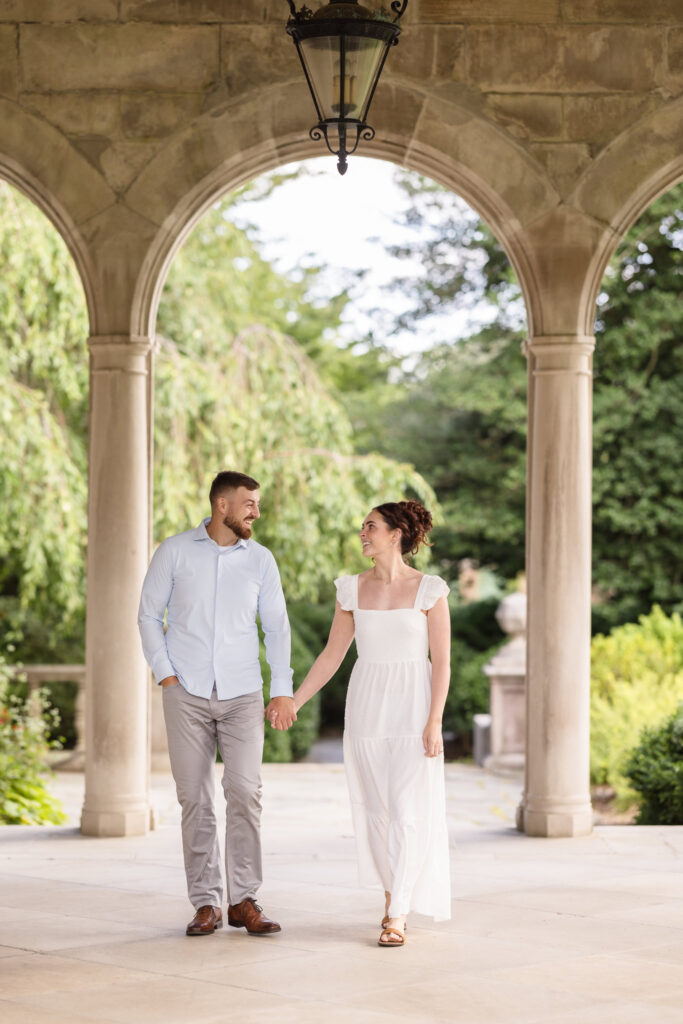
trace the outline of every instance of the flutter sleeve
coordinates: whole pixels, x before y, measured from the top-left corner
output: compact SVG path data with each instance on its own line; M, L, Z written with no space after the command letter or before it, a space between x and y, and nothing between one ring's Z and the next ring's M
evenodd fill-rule
M337 599L342 609L348 611L353 611L355 607L355 594L354 577L349 575L344 575L334 580L335 585L337 592Z
M425 580L422 589L420 608L425 611L431 609L441 597L448 595L449 588L445 581L439 576L428 576Z

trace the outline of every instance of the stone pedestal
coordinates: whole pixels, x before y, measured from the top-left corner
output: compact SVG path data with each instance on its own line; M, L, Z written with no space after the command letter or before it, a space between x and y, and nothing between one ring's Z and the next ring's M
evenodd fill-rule
M147 340L115 336L90 338L91 370L90 443L89 458L88 579L86 637L86 789L81 821L82 833L97 836L119 836L145 834L150 824L148 743L148 672L142 653L136 620L141 586L148 563L150 346Z
M525 688L526 666L526 594L515 593L504 598L496 613L496 617L503 631L511 635L511 639L482 670L490 679L490 710L491 720L490 743L491 751L485 762L486 768L497 773L517 774L524 770L525 756L525 743L526 697Z

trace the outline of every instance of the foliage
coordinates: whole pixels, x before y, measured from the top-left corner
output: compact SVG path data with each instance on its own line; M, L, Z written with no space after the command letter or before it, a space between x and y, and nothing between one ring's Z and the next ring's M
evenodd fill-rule
M382 352L374 354L361 372L353 345L340 350L333 339L347 297L343 293L323 303L307 300L317 270L309 268L296 277L278 274L228 218L236 198L230 197L205 218L183 248L170 272L159 315L160 338L155 387L155 531L157 538L188 527L205 514L209 481L225 464L245 467L262 481L265 501L257 537L276 551L288 597L314 597L341 569L361 566L352 534L373 503L413 492L434 506L433 491L411 468L384 458L356 456L349 419L327 389L332 386L357 387L374 359L375 375L381 375ZM0 455L0 485L3 495L3 524L0 528L0 624L17 660L81 661L83 656L86 518L88 365L86 313L79 282L66 247L37 208L4 183L0 187L0 319L4 335L0 351L0 417L9 428ZM286 741L278 733L271 738L281 756L301 756L311 742L317 711L313 701ZM306 671L300 653L298 675Z
M444 732L453 734L453 739L458 755L469 754L472 748L473 720L476 714L488 712L490 704L490 683L488 678L483 672L483 668L497 652L500 644L482 652L454 640L451 651L451 683L444 712L443 725Z
M320 721L320 702L318 694L304 705L298 715L297 720L291 728L285 732L274 729L266 722L264 746L264 762L286 762L303 758L317 738ZM292 666L295 682L300 682L310 667L315 657L301 638L297 630L292 628ZM260 654L263 677L267 680L269 675L265 654L265 649L262 644ZM269 698L269 684L265 684L264 697L267 704Z
M263 527L270 507L279 516L259 536L277 548L284 534L287 550L278 553L285 580L295 593L312 595L319 583L347 563L352 546L349 536L371 502L412 491L431 501L433 493L414 472L387 460L355 458L349 422L324 383L347 377L352 386L356 356L335 346L334 333L346 300L344 293L320 304L306 298L316 271L311 268L294 280L277 273L259 255L257 248L228 220L233 198L224 201L200 224L177 257L167 282L159 317L161 337L156 386L156 536L186 528L206 510L207 484L216 469L229 462L243 464L262 477L267 499ZM0 485L3 495L3 524L0 528L0 628L22 659L82 660L85 577L88 370L86 313L79 282L65 245L40 212L21 195L3 183L0 187L0 316L4 335L0 349L0 416L9 427L0 455ZM303 551L317 544L319 553L310 568Z
M475 651L485 651L490 652L492 648L497 649L505 638L505 634L501 629L495 617L496 612L500 604L499 596L459 604L454 601L451 611L451 630L454 641Z
M670 610L680 602L683 571L680 553L683 542L683 476L680 471L680 455L683 445L683 230L683 182L654 202L629 232L608 268L598 309L595 362L594 550L594 580L600 590L631 615L658 603Z
M656 605L648 616L641 616L638 623L629 623L616 628L607 636L594 636L591 649L592 671L591 702L591 780L595 783L609 785L617 791L622 803L633 797L624 776L624 760L637 744L642 727L656 727L674 711L683 697L683 621L677 612L668 618Z
M325 303L312 303L307 297L318 273L315 268L304 268L297 276L280 274L262 257L247 232L236 227L230 219L239 200L238 193L223 200L204 216L176 256L165 284L157 322L158 333L172 338L188 354L211 357L216 352L229 345L232 338L255 324L293 338L304 352L316 360L324 352L335 349L333 338L348 298L344 292L330 298Z
M335 598L330 587L329 591L319 603L298 601L288 605L292 627L305 641L312 654L311 663L323 649L327 642L335 610ZM319 693L320 703L320 721L323 728L335 731L341 730L343 726L347 690L352 670L356 660L355 644L352 644L340 667L333 677ZM302 681L303 676L294 677L297 685Z
M399 221L405 229L405 241L390 248L391 255L421 266L421 274L396 279L391 287L413 300L412 308L397 318L396 325L399 329L418 330L425 320L455 307L472 311L484 301L497 312L497 326L516 329L521 325L523 309L515 276L504 252L488 227L461 198L433 181L400 169L396 176L397 182L412 203Z
M0 611L3 633L20 638L26 617L48 619L53 644L82 630L85 582L86 468L87 397L88 393L87 320L81 285L64 242L34 205L7 184L0 182L0 419L3 424L3 442L0 452L0 491L3 496L3 514L0 523Z
M442 344L423 354L403 379L404 394L382 413L386 420L383 432L373 429L384 453L403 460L410 458L435 488L444 506L443 524L434 532L435 554L446 574L456 575L458 561L467 555L486 565L494 565L503 576L512 578L524 567L525 467L526 427L526 375L520 351L520 336L491 326L455 344Z
M683 703L660 727L644 728L638 745L631 753L623 771L638 794L640 802L637 824L646 825L683 825Z
M45 778L48 772L47 755L50 745L47 734L57 726L57 711L49 708L46 692L37 691L25 700L14 691L9 670L4 658L0 655L0 822L6 824L62 824L66 819L59 802L46 789Z
M514 576L524 565L526 393L526 365L521 353L519 290L501 249L483 224L462 217L461 200L433 183L404 173L402 179L414 201L406 220L413 233L402 254L419 258L425 272L412 283L397 282L414 297L413 310L403 316L400 326L418 329L432 314L474 309L484 298L498 310L494 323L453 344L449 342L424 354L403 378L404 393L380 411L387 428L380 433L369 409L369 426L383 454L412 461L434 486L442 503L448 528L435 534L437 557L449 566L465 555L494 566L506 577ZM683 305L680 301L683 267L683 182L655 202L632 227L616 253L604 278L596 325L594 445L594 584L604 603L599 614L605 628L647 611L655 602L672 611L680 600L682 564L678 554L683 543L683 478L678 467L683 440Z
M268 317L267 308L275 308L276 280L290 304L289 293L273 269L251 258L249 273L240 261L244 238L225 221L223 208L217 208L201 223L197 240L187 254L181 253L168 278L159 316L164 332L157 357L155 435L156 445L155 494L165 496L155 507L155 537L163 537L198 521L206 511L210 481L219 468L238 467L258 478L263 490L262 516L254 535L276 553L288 599L312 598L345 567L361 566L355 532L366 513L375 503L413 493L437 510L433 490L411 467L377 455L356 455L351 425L343 409L325 386L315 364L295 339L281 331L284 318ZM261 322L254 320L263 307L246 308L254 298L243 281L253 272L266 309ZM233 290L228 270L237 263L243 269ZM310 310L291 326L299 330Z
M495 612L500 602L498 598L491 598L458 605L452 599L451 618L452 644L451 649L451 683L444 713L444 731L453 734L456 750L467 755L471 750L474 714L488 712L490 700L490 685L488 677L483 673L483 668L499 649L506 637L495 619Z

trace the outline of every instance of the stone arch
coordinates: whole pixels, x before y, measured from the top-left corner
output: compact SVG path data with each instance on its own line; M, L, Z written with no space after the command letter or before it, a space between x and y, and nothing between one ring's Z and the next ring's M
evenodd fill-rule
M683 135L683 98L645 117L611 143L586 172L578 184L573 197L574 202L602 228L586 277L583 315L584 333L591 334L598 294L608 264L625 234L655 199L683 179L683 151L680 146Z
M84 292L91 332L97 333L97 309L92 261L79 225L112 202L114 197L94 168L78 155L59 132L40 119L28 114L12 103L2 100L0 104L0 120L3 127L0 139L0 176L30 199L47 217L63 239L75 263Z
M392 109L407 109L409 113L404 130L385 131L363 149L363 155L383 159L423 173L459 194L479 213L499 239L518 276L527 308L531 331L540 314L533 251L527 237L527 226L541 213L546 214L558 205L559 197L538 163L498 128L469 111L442 100L432 100L396 84L384 93L384 103ZM264 138L252 100L245 100L218 113L207 114L163 150L144 171L125 198L129 208L160 225L142 260L131 310L130 336L150 336L153 332L162 287L174 255L206 209L224 193L260 174L290 162L321 154L320 144L312 142L298 123L295 129L285 116L277 125L280 134ZM282 86L271 99L273 108L286 111L307 109L301 84ZM374 120L382 124L381 111Z

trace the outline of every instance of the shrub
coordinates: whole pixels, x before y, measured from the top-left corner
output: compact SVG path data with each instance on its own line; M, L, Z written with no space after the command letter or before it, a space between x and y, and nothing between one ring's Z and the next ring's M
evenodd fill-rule
M14 692L10 673L4 660L0 655L0 822L7 824L62 824L66 819L59 802L50 795L45 785L45 777L48 773L47 756L50 745L48 738L49 731L56 726L56 712L48 707L46 694L39 690L25 700Z
M624 767L624 773L640 797L640 805L637 823L647 825L683 825L683 703L659 728L647 728L643 730L639 744L631 753Z
M293 632L298 632L311 653L311 659L305 671L326 645L335 611L335 598L316 605L315 603L297 602L289 604L289 614ZM352 643L350 649L336 674L320 692L320 720L323 727L339 730L343 727L346 696L350 677L356 658L355 644ZM295 685L302 683L303 675L295 675Z
M483 671L483 666L492 658L506 638L495 617L495 613L500 603L500 597L495 596L463 604L456 604L451 609L451 682L444 713L444 732L454 734L454 746L453 753L459 756L471 753L474 715L488 711L490 702L490 681Z
M0 649L11 653L11 662L18 663L63 664L84 664L84 616L69 626L68 635L64 635L63 609L56 606L37 610L32 607L22 607L18 598L5 595L0 597ZM53 729L49 739L59 740L64 749L74 749L77 740L75 707L78 694L78 685L74 682L51 682L49 689L51 706L58 710L59 730ZM26 693L26 686L16 686L16 681L12 685L13 692Z
M500 648L500 644L483 651L473 649L456 640L452 643L451 664L451 682L444 712L443 728L445 733L454 733L455 754L462 755L471 753L474 714L488 712L490 701L490 680L483 672L483 667Z
M319 695L315 695L300 711L296 723L286 732L275 730L266 722L263 760L267 762L286 762L303 758L317 738L320 719L320 704ZM301 681L315 658L302 640L298 630L292 628L292 653L291 662L296 684ZM269 671L265 657L265 647L261 646L261 663L264 679L269 678ZM269 683L264 685L264 698L267 704L269 698Z
M463 604L456 604L451 610L451 630L453 639L474 651L490 651L495 645L499 645L507 637L498 624L495 614L500 604L500 597L492 597Z
M648 616L641 616L638 623L630 623L616 628L607 636L596 636L592 643L591 732L591 779L593 783L609 785L617 791L622 805L635 797L624 774L624 762L630 751L637 746L642 727L655 727L672 714L683 697L683 622L677 613L669 617L656 605Z

